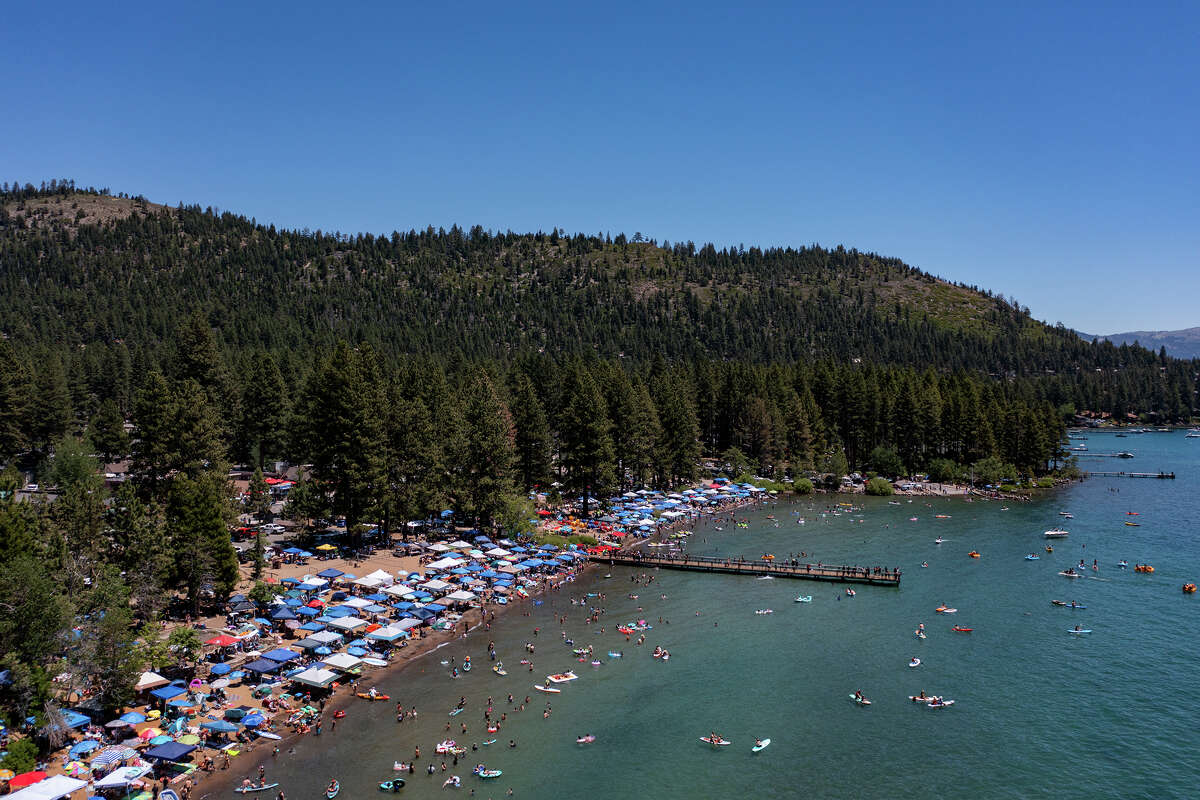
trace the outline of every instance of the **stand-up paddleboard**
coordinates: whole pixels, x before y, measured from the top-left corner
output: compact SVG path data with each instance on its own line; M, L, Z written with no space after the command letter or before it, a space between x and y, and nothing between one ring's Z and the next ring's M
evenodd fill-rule
M871 701L864 697L858 697L853 694L849 694L849 698L858 704L863 706L867 706L871 705Z
M761 740L758 744L752 747L752 752L756 753L766 749L771 743L771 738L766 738Z
M281 735L266 731L254 731L259 737L267 739L276 740L281 740Z
M243 794L254 793L269 790L279 786L279 782L275 782L267 784L259 785L254 785L246 787L240 786L235 788L234 791Z
M562 690L551 686L540 685L534 684L534 689L545 693L561 693Z
M920 666L921 662L920 658L914 658L909 662L908 666L911 668Z
M800 603L808 603L812 602L812 596L811 595L807 596L799 596L795 598L795 602Z
M448 716L452 717L456 716L461 713L464 709L461 707L459 707L449 712Z

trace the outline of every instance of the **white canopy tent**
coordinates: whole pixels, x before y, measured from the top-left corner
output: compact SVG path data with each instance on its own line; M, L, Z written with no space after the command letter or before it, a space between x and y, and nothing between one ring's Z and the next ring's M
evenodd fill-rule
M362 663L361 659L346 653L337 653L322 659L321 663L338 670L347 671L352 669Z
M338 674L330 670L313 667L291 677L292 681L319 688L325 688L338 679Z
M53 775L27 787L7 795L7 799L28 800L58 800L69 797L73 793L87 786L87 782L62 775Z
M142 672L134 690L139 692L161 687L166 686L169 682L166 678L152 671Z

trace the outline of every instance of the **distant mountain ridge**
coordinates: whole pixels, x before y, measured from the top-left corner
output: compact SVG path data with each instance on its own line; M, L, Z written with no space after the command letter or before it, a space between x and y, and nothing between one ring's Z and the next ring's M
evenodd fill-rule
M1165 347L1168 355L1176 358L1187 359L1200 358L1200 326L1172 331L1136 331L1103 335L1089 334L1079 332L1080 337L1088 341L1107 340L1118 346L1137 343L1146 348L1156 350Z

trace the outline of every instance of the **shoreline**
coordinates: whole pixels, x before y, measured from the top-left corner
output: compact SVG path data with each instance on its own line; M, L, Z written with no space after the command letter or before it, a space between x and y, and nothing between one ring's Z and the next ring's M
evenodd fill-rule
M570 580L598 566L595 562L589 561L557 577L551 575L540 581L537 589L519 603L511 603L501 606L494 604L469 609L451 630L433 632L398 650L387 666L374 668L368 676L371 680L397 676L424 657L502 618L510 610L522 608ZM257 755L271 757L274 747L278 747L281 755L301 739L314 733L293 731L283 726L271 731L280 735L279 741L259 737L242 745L228 767L215 766L210 772L198 768L190 773L180 775L168 782L176 790L191 780L193 784L188 795L180 794L184 799L201 800L232 792L263 761L247 758ZM326 699L326 709L335 710L343 704L355 699L355 678L338 684ZM471 625L468 616L478 609L481 617ZM286 717L290 712L275 712L272 723ZM246 759L247 770L240 770L236 759ZM264 800L274 800L268 793Z

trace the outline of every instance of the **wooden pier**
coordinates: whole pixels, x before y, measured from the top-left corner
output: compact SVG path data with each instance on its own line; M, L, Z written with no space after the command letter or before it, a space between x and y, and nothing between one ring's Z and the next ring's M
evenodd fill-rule
M1088 477L1121 477L1134 478L1167 479L1173 480L1177 477L1174 472L1161 472L1155 473L1133 472L1095 471L1088 471L1084 473Z
M878 573L853 567L809 564L794 566L784 563L689 556L684 557L632 554L591 555L593 562L642 568L656 568L755 576L764 576L833 582L881 585L898 587L900 583L900 573Z

